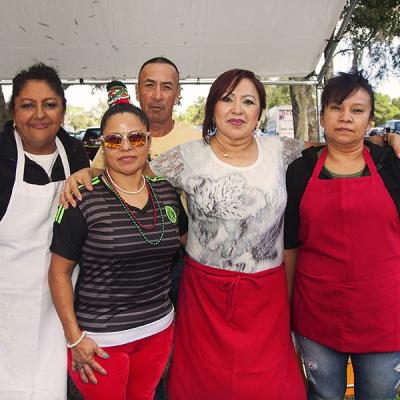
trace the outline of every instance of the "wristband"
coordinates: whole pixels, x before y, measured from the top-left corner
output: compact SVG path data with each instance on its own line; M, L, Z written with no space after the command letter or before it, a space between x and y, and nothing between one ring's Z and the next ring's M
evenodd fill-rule
M80 337L75 342L71 344L67 342L67 348L70 349L76 347L83 339L86 335L86 331L82 331L82 333Z

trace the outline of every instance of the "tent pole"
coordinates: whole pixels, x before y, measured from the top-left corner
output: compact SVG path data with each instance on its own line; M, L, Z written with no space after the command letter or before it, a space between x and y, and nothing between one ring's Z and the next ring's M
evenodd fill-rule
M353 13L354 9L357 4L359 0L350 0L349 7L344 17L336 35L333 33L331 37L328 42L327 49L327 54L325 58L325 61L317 77L318 84L322 82L325 72L333 56L337 46L339 42L342 38L345 30Z

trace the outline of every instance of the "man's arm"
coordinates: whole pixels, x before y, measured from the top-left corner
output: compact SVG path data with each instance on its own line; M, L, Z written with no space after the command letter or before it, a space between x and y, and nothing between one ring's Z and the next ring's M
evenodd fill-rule
M292 297L294 281L295 272L297 259L297 248L292 248L294 249L285 249L284 252L284 257L285 271L286 273L288 290L289 302L290 303Z
M91 167L89 168L85 168L78 171L71 175L66 181L63 189L60 195L60 202L66 209L70 205L76 208L76 199L82 200L82 198L79 189L80 184L84 186L91 191L93 190L92 182L92 178L102 173L104 169L93 168Z

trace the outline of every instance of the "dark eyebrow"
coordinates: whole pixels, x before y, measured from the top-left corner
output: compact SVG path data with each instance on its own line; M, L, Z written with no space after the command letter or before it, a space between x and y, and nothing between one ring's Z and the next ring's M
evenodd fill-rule
M358 103L354 103L351 105L356 106L364 106L369 105L369 102L356 102Z
M160 81L154 79L148 78L143 82L148 83L153 83L155 84ZM168 84L173 86L176 84L172 81L161 81L161 84L164 85Z
M20 98L19 100L22 100L27 101L25 100L36 102L37 100L26 97L22 97L24 98ZM59 98L55 97L48 97L50 98L46 98L41 101L56 100Z

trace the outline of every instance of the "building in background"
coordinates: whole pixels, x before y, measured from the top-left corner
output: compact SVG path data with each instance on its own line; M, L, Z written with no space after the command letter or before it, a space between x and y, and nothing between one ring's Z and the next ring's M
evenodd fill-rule
M267 111L266 118L267 119L265 132L270 135L277 135L284 136L292 138L294 137L293 118L292 113L292 105L284 105L282 106L276 106L271 108Z

